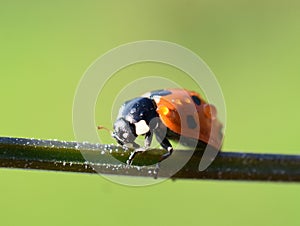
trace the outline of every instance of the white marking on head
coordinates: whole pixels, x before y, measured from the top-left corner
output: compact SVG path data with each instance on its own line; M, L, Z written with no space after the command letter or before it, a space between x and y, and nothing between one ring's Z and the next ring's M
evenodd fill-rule
M145 133L149 132L150 128L149 127L145 121L146 120L140 120L139 122L135 123L136 133L138 135L147 134Z
M154 101L157 103L161 102L160 101L161 96L156 95L154 96L153 97Z

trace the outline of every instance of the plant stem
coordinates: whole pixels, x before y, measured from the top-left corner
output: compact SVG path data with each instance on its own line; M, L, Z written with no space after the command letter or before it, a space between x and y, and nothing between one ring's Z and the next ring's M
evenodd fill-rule
M89 173L96 173L95 169L96 167L98 172L106 174L129 175L133 176L154 177L155 174L153 166L142 166L155 163L164 152L162 149L151 149L136 157L134 160L135 165L129 166L125 164L116 164L113 162L107 162L105 157L112 156L122 162L126 162L132 150L126 150L119 146L59 141L3 137L0 137L0 167L30 169L50 170ZM199 172L198 167L201 156L199 153L195 152L187 164L171 178L177 179L205 179L228 180L244 180L267 181L300 181L300 156L292 155L264 154L260 154L229 152L220 152L211 165L205 171ZM176 155L171 157L178 158L185 155L190 150L176 150ZM171 173L167 170L159 171L159 177L169 177ZM94 161L88 161L85 159L94 159Z

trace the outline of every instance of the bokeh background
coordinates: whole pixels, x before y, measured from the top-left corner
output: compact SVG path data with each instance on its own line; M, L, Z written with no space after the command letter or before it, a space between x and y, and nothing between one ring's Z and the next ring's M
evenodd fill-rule
M202 57L214 72L222 88L227 107L227 127L223 151L239 151L292 154L299 154L300 146L298 135L300 124L299 90L300 74L299 58L300 54L300 2L296 0L269 0L255 1L237 0L219 1L215 0L185 1L92 1L39 1L35 0L19 1L0 1L0 91L1 105L0 136L30 137L46 139L74 140L72 125L72 103L78 82L89 65L98 57L118 45L137 40L152 39L171 41L187 47ZM0 169L0 225L216 225L299 225L300 186L296 184L210 181L169 181L153 186L135 188L114 184L97 175ZM139 65L119 73L135 74L150 72L172 74L172 69L156 65ZM97 122L107 124L111 118L100 121L108 111L105 107L97 106L98 117ZM110 86L116 92L117 82ZM112 101L108 98L107 105Z

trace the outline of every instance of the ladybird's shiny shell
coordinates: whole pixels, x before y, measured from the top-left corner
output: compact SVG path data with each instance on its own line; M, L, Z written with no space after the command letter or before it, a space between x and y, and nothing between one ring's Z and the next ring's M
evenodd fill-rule
M169 89L165 90L156 91L143 95L155 100L157 107L157 111L163 124L172 131L185 137L200 140L213 146L218 149L221 147L223 137L222 132L222 125L216 117L217 112L215 107L209 104L196 92L183 89Z

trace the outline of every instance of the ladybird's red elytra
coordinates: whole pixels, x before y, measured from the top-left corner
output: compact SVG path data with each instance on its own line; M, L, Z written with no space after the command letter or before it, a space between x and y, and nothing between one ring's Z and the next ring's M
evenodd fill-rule
M120 145L131 145L138 149L132 153L127 162L130 165L134 157L138 152L144 151L150 147L154 134L160 145L168 152L161 157L160 161L164 160L172 154L173 148L168 140L180 140L180 137L193 140L202 145L209 145L217 149L220 149L223 136L221 123L217 118L217 110L213 105L209 104L196 92L183 89L167 89L149 92L141 96L125 102L121 107L117 118L114 124L114 130L112 135ZM134 140L140 135L145 136L145 140L144 147L140 148Z

